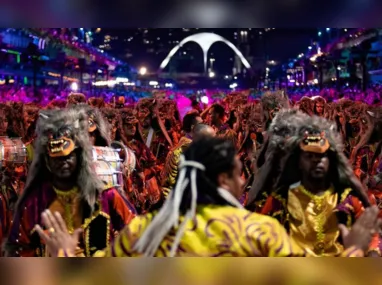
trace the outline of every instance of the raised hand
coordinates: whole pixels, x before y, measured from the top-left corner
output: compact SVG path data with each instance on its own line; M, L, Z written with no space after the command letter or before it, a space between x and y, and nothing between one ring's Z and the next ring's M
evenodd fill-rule
M378 214L379 210L377 206L373 206L366 209L364 213L360 216L354 224L350 231L343 224L339 225L341 233L343 240L344 247L347 248L354 246L367 252L371 239L374 234L378 233L381 226L381 220L378 219Z
M38 233L43 241L46 243L47 249L51 256L57 256L60 249L65 250L69 252L74 253L77 247L82 229L76 229L72 235L68 232L66 225L60 213L56 212L55 211L54 216L48 209L42 213L42 219L44 226L48 229L48 233L42 229L40 225L36 225L35 229Z

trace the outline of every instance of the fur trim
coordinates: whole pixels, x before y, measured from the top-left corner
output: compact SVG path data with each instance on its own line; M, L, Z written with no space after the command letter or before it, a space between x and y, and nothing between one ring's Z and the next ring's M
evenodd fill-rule
M82 110L86 112L88 116L92 114L94 117L95 124L97 125L97 128L96 133L97 131L100 137L99 145L97 146L105 146L109 147L111 144L110 129L108 124L105 120L100 110L96 108L93 108L86 104L76 104L78 105L73 105L69 108L71 109L80 111Z
M105 102L103 98L92 97L88 99L88 103L91 107L96 108L104 108L105 106Z
M66 107L67 103L67 101L65 100L59 99L55 99L51 101L46 107L46 109L64 109Z
M263 109L264 121L264 129L267 129L268 124L272 121L273 118L271 117L270 113L274 110L289 109L290 107L290 103L288 97L284 91L273 91L275 92L268 91L270 92L265 92L263 96L261 98L261 104ZM274 116L276 115L275 113Z
M309 118L309 116L302 112L296 109L284 109L277 113L268 130L268 138L264 143L257 160L257 166L259 170L254 180L254 182L249 192L248 199L248 205L253 204L260 193L267 192L272 192L273 184L280 173L281 169L279 167L280 161L286 154L285 146L286 138L296 136L299 130L306 122Z
M69 106L83 103L86 103L86 96L84 94L80 93L70 93L67 98L67 104L68 108Z
M119 141L122 139L121 136L121 123L120 114L118 109L108 108L102 108L101 111L102 116L108 129L111 131L111 126L109 122L109 120L115 121L116 123L116 128L115 141Z

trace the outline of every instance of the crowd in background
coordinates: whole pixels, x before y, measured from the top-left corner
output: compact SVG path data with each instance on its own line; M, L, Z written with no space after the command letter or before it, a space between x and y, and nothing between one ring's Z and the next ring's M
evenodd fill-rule
M186 239L181 242L170 233L170 241L158 241L162 252L155 253L159 245L153 245L153 235L164 236L154 231L149 238L139 228L147 228L150 223L161 225L155 215L170 215L164 220L173 221L168 209L170 204L180 211L177 215L187 221L190 207L195 210L194 202L198 204L236 205L258 214L251 223L262 220L264 215L275 218L292 238L293 245L283 241L280 247L288 247L298 253L272 252L272 256L302 256L301 248L311 256L353 256L339 236L338 223L352 227L370 205L378 205L382 202L381 185L382 122L381 91L379 86L366 91L325 89L318 93L311 90L299 90L288 94L284 91L265 91L259 96L250 90L231 92L219 97L210 96L210 101L201 102L199 96L194 95L182 102L179 95L170 100L164 92L153 92L152 96L139 99L140 96L116 96L112 93L94 97L47 88L38 89L38 99L30 87L10 88L3 85L0 90L3 103L0 104L0 137L21 138L17 150L26 149L25 162L2 158L1 179L2 192L0 197L2 202L0 238L6 242L5 251L10 256L40 256L46 254L44 241L37 234L34 227L48 220L45 209L61 213L70 233L74 235L77 228L88 230L82 241L82 245L76 255L93 256L117 238L125 225L131 224L129 237L121 236L111 255L136 255L138 248L131 245L143 234L140 251L148 255L193 254L208 254L209 249L197 244L197 233L184 234ZM90 175L86 158L91 148L105 152L105 148L117 149L123 165L113 168L123 176L113 181L113 172L104 173L109 167L97 163L95 176L85 177L93 182L99 179L104 183L99 210L109 217L106 231L101 218L95 221L92 215L96 199L90 193L99 186L88 184L82 175ZM231 173L223 167L232 167L232 160L220 169L232 152L238 155L238 180L221 176L208 170L216 166L216 171ZM67 159L73 153L82 158L72 171L78 171L79 178L67 186L67 178L62 173L70 172L71 163L56 165L60 157ZM369 246L364 251L364 255L380 255L381 245L379 232L373 232ZM246 243L239 249L232 245L220 245L219 254L226 247L232 255L256 255L245 250ZM193 169L205 172L204 183L197 182L197 191L192 185ZM220 188L231 190L230 195L237 199L238 205L220 192ZM77 194L89 205L89 213L78 205ZM230 215L231 210L227 209L208 218ZM231 213L246 225L245 214ZM260 255L268 255L267 250L260 245ZM97 240L96 233L106 237L106 241ZM176 197L184 190L186 197ZM317 190L314 185L321 183L322 187ZM102 201L109 203L106 211ZM333 212L339 213L337 219L333 218ZM195 190L200 194L194 201ZM94 224L91 230L84 225ZM188 171L182 174L183 165ZM206 208L202 215L209 215ZM172 249L175 243L179 248Z

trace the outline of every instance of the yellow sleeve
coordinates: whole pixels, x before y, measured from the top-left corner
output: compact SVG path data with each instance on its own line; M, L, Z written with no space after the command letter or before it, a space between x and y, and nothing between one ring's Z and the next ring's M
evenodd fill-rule
M139 216L132 220L130 224L126 226L114 240L110 247L106 251L104 257L128 257L139 256L139 254L133 251L133 245L140 237L142 233L146 228L151 221L154 214L150 213L144 216Z
M164 187L171 188L175 185L176 179L178 172L178 167L180 156L182 153L182 149L183 148L179 147L170 152L166 159L165 165L164 167L161 175L162 179L162 186Z
M363 250L357 248L353 246L343 251L339 256L340 257L364 257L364 253Z
M252 230L254 243L255 255L259 256L272 257L301 257L305 256L305 251L302 249L290 238L285 229L276 219L266 216L256 214L258 222L253 223Z

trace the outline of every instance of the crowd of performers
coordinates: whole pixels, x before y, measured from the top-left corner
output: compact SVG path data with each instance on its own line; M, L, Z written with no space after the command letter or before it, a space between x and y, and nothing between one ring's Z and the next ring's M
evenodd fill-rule
M27 257L38 256L249 256L380 256L382 247L380 231L382 192L381 170L382 144L382 107L344 99L329 103L321 96L305 97L293 104L283 91L266 92L258 101L250 101L245 93L228 94L221 102L202 107L194 100L191 111L181 118L175 101L161 97L143 98L136 105L126 104L121 98L108 105L102 98L87 98L81 94L72 94L65 100L54 100L44 107L32 103L8 102L0 104L0 237L3 255Z

